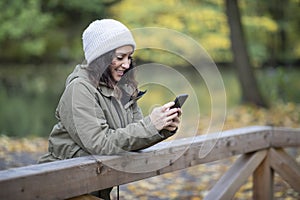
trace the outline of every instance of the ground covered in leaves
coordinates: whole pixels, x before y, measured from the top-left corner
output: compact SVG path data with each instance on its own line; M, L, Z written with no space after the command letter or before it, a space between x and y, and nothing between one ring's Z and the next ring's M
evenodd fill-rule
M184 200L188 199L193 200L199 200L203 198L217 181L228 169L237 157L233 157L228 159L196 166L183 170L151 178L120 186L120 199L163 200L171 199ZM228 111L224 126L224 130L254 125L265 125L300 128L300 106L292 103L278 104L273 106L269 109L258 108L253 106L239 106ZM2 135L0 138L0 170L34 164L39 156L47 151L47 139L43 138L23 138L21 139L11 138ZM274 190L274 195L275 199L295 200L300 199L300 195L296 192L279 176L275 173ZM234 199L241 200L252 199L252 177L247 181L236 194ZM300 158L299 149L286 149L300 164ZM199 131L204 130L205 121L209 120L209 116L206 120L204 117L199 126ZM113 199L116 199L116 187L112 192Z

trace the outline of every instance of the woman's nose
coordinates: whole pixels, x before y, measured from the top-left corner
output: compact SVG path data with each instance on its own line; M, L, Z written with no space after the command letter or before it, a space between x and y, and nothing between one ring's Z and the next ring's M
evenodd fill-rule
M123 63L120 65L124 68L128 69L130 65L129 63Z
M129 59L128 59L122 63L121 66L127 69L131 66L130 65L131 60Z

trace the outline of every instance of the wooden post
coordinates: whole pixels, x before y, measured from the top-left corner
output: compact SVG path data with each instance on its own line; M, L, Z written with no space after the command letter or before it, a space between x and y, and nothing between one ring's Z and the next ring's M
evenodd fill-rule
M260 151L258 152L245 154L240 157L239 158L234 164L221 178L215 185L210 192L204 199L207 200L225 200L232 199L239 188L246 182L248 178L262 161L266 156L266 151Z
M270 154L270 164L273 169L292 187L295 191L300 192L300 167L298 163L292 158L282 149L276 149L272 148L269 150Z
M267 156L266 157L264 160L257 168L254 172L253 175L253 199L258 200L267 200L265 199L272 200L273 198L273 188L274 172L272 168L270 166L270 158L271 157Z

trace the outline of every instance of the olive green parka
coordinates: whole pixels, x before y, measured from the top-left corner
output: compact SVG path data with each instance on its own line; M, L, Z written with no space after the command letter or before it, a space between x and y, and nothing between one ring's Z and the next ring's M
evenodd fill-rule
M56 110L56 116L59 122L54 126L49 138L49 142L48 153L40 158L39 163L48 162L82 156L91 155L109 155L122 153L128 151L135 151L146 148L163 140L174 134L166 130L158 131L152 123L149 116L143 117L142 113L136 102L142 95L132 98L131 95L135 90L127 85L120 86L124 93L129 98L121 100L114 95L114 90L102 84L97 88L93 85L88 76L86 66L79 64L67 79L65 89L62 95Z

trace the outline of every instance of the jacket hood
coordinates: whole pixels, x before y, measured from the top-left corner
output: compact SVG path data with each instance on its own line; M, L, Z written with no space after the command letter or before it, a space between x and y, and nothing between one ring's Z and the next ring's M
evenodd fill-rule
M65 86L66 87L75 79L79 77L83 78L84 79L89 82L91 81L89 80L87 71L85 70L87 66L85 65L77 65L71 74L67 77L66 81Z

